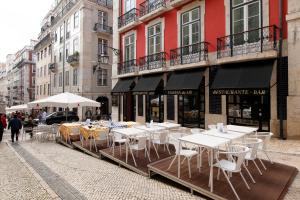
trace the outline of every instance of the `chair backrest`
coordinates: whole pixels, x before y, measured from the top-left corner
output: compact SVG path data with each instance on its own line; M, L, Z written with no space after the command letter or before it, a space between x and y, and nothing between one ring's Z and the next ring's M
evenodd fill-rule
M138 143L138 149L145 149L145 148L147 144L147 137L145 136L141 136L137 137L138 141L137 145Z
M159 133L159 137L160 143L163 143L161 144L166 143L167 143L168 136L169 132L167 131L162 131Z
M169 136L169 144L173 144L175 148L176 151L175 152L177 156L180 152L179 143L179 142L178 138L171 136Z
M192 134L198 134L206 130L199 128L192 128L191 131Z
M52 124L51 126L52 132L52 134L57 134L59 125L57 124Z
M116 132L113 132L113 134L114 140L118 140L122 139L122 135Z
M267 145L270 141L270 140L273 135L273 133L271 132L257 132L256 137L262 140L262 149L265 150L267 149Z
M99 140L106 140L107 139L107 135L109 134L108 128L107 130L105 129L98 129L95 131L98 131L99 135Z
M244 145L248 147L251 153L250 156L251 159L255 159L257 157L257 153L259 145L262 144L262 140L257 138L249 138L245 139Z
M233 145L229 146L229 151L233 153L229 154L232 156L234 156L238 159L234 160L233 158L231 161L236 163L235 169L233 170L238 171L242 170L241 169L241 165L244 163L246 154L249 152L249 148L245 146L239 145Z

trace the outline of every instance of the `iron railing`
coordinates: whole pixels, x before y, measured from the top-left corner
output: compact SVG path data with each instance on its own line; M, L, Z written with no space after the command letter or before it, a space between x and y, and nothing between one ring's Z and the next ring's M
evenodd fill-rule
M118 28L120 28L124 26L125 26L130 23L138 20L138 9L134 8L132 9L119 17L118 20Z
M73 8L73 6L80 0L72 0L70 1L64 6L62 10L57 13L56 16L54 16L51 20L51 24L52 26L58 22L65 14Z
M105 33L107 33L112 34L113 32L113 28L110 26L108 26L104 24L99 23L95 23L94 27L94 31Z
M70 65L74 65L79 63L79 54L80 53L76 52L74 54L67 57L67 61Z
M208 60L208 43L206 42L199 42L201 43L197 43L190 45L181 47L176 49L172 49L170 52L170 64L171 66L185 64L195 63Z
M273 24L272 26L268 26L239 33L230 35L223 37L217 38L217 58L232 57L232 56L249 54L250 53L255 53L267 51L272 50L278 50L278 44L277 40L279 39L279 28Z
M165 52L162 52L158 53L142 57L139 60L139 71L149 70L162 68L166 66L166 54Z
M143 16L148 14L162 7L166 7L166 0L148 0L144 1L144 2L140 4L140 16Z
M111 9L113 8L113 1L111 0L96 0L96 3L99 5L101 5Z
M126 74L127 73L131 73L135 72L137 67L137 63L136 59L132 59L134 60L130 60L120 63L118 63L118 75Z

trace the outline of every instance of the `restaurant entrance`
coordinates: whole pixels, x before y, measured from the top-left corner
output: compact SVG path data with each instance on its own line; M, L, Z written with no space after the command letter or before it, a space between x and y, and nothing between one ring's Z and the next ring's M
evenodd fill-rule
M249 126L254 126L259 128L258 131L270 131L270 97L269 92L268 94L260 96L235 95L227 95L227 124L231 124Z
M135 96L128 92L123 95L123 121L135 121L135 108L136 110L135 105L136 105L135 100Z

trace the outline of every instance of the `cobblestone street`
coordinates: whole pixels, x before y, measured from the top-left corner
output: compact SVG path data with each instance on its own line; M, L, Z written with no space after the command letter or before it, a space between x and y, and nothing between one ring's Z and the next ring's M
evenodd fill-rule
M73 150L52 142L47 142L41 143L29 141L24 142L20 141L19 144L13 144L11 148L3 142L0 146L0 161L6 165L0 165L0 172L1 176L0 180L0 199L54 199L59 197L63 199L201 199L201 197L196 195L191 195L187 189L175 187L171 182L147 178L104 160L99 160L78 151ZM299 141L284 141L273 139L270 148L276 152L269 153L273 160L279 162L295 166L300 170L300 155L292 154L290 146L298 146ZM295 200L300 198L300 177L298 174L285 198L288 200ZM13 151L16 151L25 162L23 164ZM27 164L34 169L34 173L29 170ZM40 176L43 181L41 182L36 176ZM278 148L274 147L278 144ZM285 146L286 144L290 147Z

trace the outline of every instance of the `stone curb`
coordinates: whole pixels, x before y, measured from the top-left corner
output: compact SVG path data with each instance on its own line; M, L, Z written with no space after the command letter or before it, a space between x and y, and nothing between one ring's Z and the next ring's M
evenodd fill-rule
M24 158L19 155L7 140L6 143L8 146L15 154L22 164L24 164L41 185L51 197L54 200L61 200L61 199L49 186L37 172L24 160Z

